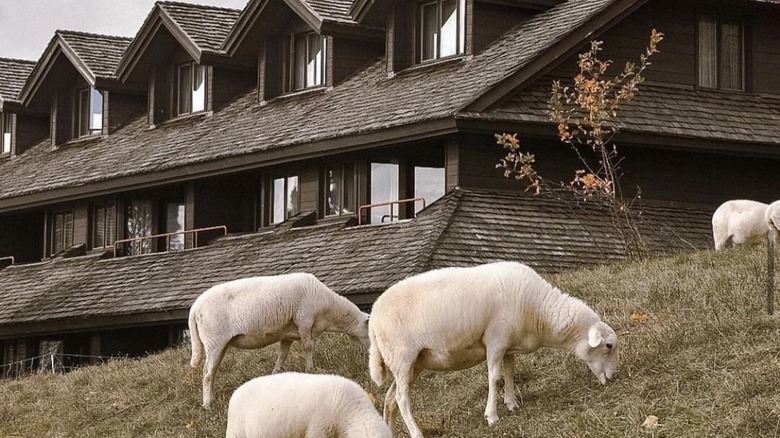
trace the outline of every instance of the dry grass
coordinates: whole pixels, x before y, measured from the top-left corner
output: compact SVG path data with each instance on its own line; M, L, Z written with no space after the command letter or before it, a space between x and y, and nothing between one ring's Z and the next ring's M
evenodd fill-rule
M621 369L615 381L605 386L600 386L585 366L567 352L545 350L518 360L515 384L523 398L521 408L512 414L499 405L500 423L490 428L482 418L487 389L485 365L461 372L423 374L413 390L416 417L428 437L772 437L780 435L780 318L765 315L765 261L764 248L730 250L719 254L710 251L570 273L549 279L556 285L591 304L621 335ZM217 378L215 403L209 411L200 406L200 372L189 368L187 349L176 349L140 360L114 361L104 365L87 367L65 375L37 375L15 381L0 381L0 437L224 437L226 405L230 392L244 381L271 370L276 349L229 352ZM333 335L318 340L315 359L322 372L335 372L356 380L373 394L385 392L372 387L366 370L367 354L341 336ZM303 359L295 346L287 367L302 370ZM640 426L648 415L658 416L660 426L652 431ZM634 310L649 315L645 322L633 322L629 317Z

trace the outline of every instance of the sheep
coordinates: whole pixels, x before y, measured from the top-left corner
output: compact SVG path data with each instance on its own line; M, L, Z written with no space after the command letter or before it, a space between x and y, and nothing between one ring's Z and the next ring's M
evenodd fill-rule
M774 242L777 238L778 234L780 231L780 200L771 203L766 209L765 214L765 221L769 231L768 238Z
M337 438L392 438L390 431L373 405L367 393L354 381L335 375L319 375L289 372L252 379L235 390L229 401L226 438L328 437Z
M470 368L486 360L488 371L488 395L485 414L489 426L497 422L496 401L499 381L503 370L505 406L511 411L518 407L513 381L514 355L531 353L542 347L568 349L585 362L603 385L618 369L618 336L586 303L553 287L528 266L514 262L498 262L467 268L443 268L410 277L390 287L375 301L369 323L369 369L372 380L380 387L391 372L395 380L387 390L383 417L393 432L398 408L412 438L423 438L422 433L412 416L409 395L410 387L423 370L449 371Z
M713 238L716 251L725 248L730 241L732 245L750 244L758 242L765 238L769 230L764 217L768 205L760 202L749 200L731 200L725 202L718 207L712 217Z
M257 349L279 342L280 346L272 373L278 372L286 359L293 341L300 340L303 344L306 372L313 369L313 340L325 331L345 333L367 349L368 345L367 324L368 316L346 298L335 293L313 275L304 273L290 273L285 275L244 278L216 285L205 291L192 304L188 320L192 346L191 367L197 367L202 363L205 349L205 361L203 365L203 406L208 408L212 399L214 375L223 358L228 345L243 349Z

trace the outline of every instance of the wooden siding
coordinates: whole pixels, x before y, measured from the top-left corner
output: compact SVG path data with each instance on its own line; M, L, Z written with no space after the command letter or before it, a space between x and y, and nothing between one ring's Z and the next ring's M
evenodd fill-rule
M169 102L171 90L168 75L168 69L158 66L153 69L150 75L150 81L148 89L149 115L149 124L152 125L160 123L170 118L170 107Z
M43 245L43 233L45 216L43 212L32 212L14 215L7 215L0 218L0 257L13 256L16 263L39 262L43 257L42 251Z
M132 120L143 114L146 108L146 98L142 95L123 94L118 92L110 92L110 107L108 111L108 123L103 126L108 126L109 134L114 132Z
M224 68L216 66L212 70L212 89L211 93L212 99L212 108L217 109L240 94L252 88L255 84L256 79L254 71L242 71Z
M387 73L400 71L412 64L412 60L414 51L413 42L413 35L414 27L407 24L412 11L407 2L396 2L387 18L386 56L387 60Z
M254 231L254 224L255 206L259 199L259 177L245 176L247 177L221 177L196 182L194 188L194 227L198 228L225 225L230 233Z
M319 189L321 182L320 168L318 164L313 162L301 167L299 178L300 202L300 211L311 210L321 211Z
M17 115L16 120L16 128L14 141L16 154L22 154L39 141L48 137L50 126L50 118L45 116L41 117L21 115Z
M780 46L778 42L780 38L780 11L776 8L767 8L756 13L749 32L752 50L749 54L752 54L753 91L763 93L780 94Z
M467 31L467 35L471 32L473 44L473 53L479 53L489 44L502 35L513 26L533 15L526 10L499 4L479 2L475 1L473 5L473 19Z

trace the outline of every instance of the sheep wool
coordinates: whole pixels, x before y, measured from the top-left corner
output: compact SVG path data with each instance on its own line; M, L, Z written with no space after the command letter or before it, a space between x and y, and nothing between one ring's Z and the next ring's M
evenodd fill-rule
M313 275L304 273L293 273L285 275L244 278L216 285L207 290L195 300L190 309L189 318L192 351L191 366L198 367L203 361L203 405L208 408L212 399L214 376L228 346L244 349L257 349L279 342L280 348L272 373L280 371L294 341L300 340L304 349L306 372L313 369L313 340L323 332L337 332L346 334L362 345L368 348L368 315L347 299L335 293Z
M372 380L380 386L390 374L395 378L386 393L384 417L392 432L399 409L412 438L423 438L422 433L411 414L409 388L423 369L442 371L466 369L487 360L488 376L488 396L484 415L490 425L498 421L496 406L499 380L504 379L504 402L510 411L519 406L514 390L514 355L531 353L542 347L568 349L585 362L603 385L618 369L618 338L614 331L585 303L554 288L529 267L519 263L501 262L467 268L444 268L410 277L390 287L375 302L369 322L369 367Z
M712 219L713 238L716 251L727 247L729 243L733 245L752 244L765 239L769 231L765 216L768 205L760 202L740 199L727 201L720 205L713 214Z
M330 437L337 438L392 438L390 431L373 405L367 393L356 383L344 377L333 375L319 375L296 373L282 373L256 378L245 383L234 392L229 402L226 438Z
M777 239L778 233L780 233L780 199L770 204L767 208L765 214L765 221L769 230L769 235L770 239L775 240Z

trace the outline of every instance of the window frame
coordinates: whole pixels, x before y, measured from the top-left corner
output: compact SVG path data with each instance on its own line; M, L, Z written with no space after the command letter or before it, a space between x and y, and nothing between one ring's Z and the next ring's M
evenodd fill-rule
M175 65L174 69L173 103L173 109L174 117L179 117L203 112L207 111L208 105L208 70L206 65L200 64L193 62L187 62ZM182 83L183 79L182 70L187 68L186 80L186 84ZM194 89L199 78L202 87ZM186 108L182 108L183 100L186 96ZM196 102L200 103L196 109ZM200 95L200 99L195 98Z
M117 204L114 202L98 203L93 205L91 211L91 237L92 249L102 249L113 248L114 243L117 239L118 218L117 209ZM102 220L98 221L98 211L103 210L103 215ZM103 235L99 237L97 233L100 229Z
M323 167L323 182L322 187L323 191L322 210L322 216L325 218L331 218L347 216L352 216L357 214L357 168L356 163L352 161L347 162L328 164ZM334 209L330 209L329 200L330 189L329 184L329 170L332 169L338 171L340 183L338 197L338 211L334 213L330 213ZM348 168L351 170L351 181L346 181L345 175ZM348 186L351 191L351 200L345 198ZM352 205L344 207L350 201Z
M99 90L89 85L88 87L75 90L73 114L73 138L82 138L102 134L103 130L104 104L104 98L103 91ZM99 119L93 118L93 99L96 95L100 95L100 110ZM93 126L95 119L100 121L99 126Z
M50 248L50 256L54 256L59 253L73 246L75 219L73 210L60 210L52 212L51 223ZM58 232L58 217L62 217L62 230ZM62 238L57 238L59 233Z
M444 59L453 58L463 56L466 52L466 21L467 23L466 11L467 7L466 0L430 0L418 2L415 6L416 10L414 27L416 30L415 57L417 64L423 64L435 62ZM455 6L454 15L456 19L454 39L455 45L455 53L449 54L442 56L442 40L441 35L446 23L442 23L443 18L442 13L444 3L450 1L455 2ZM426 38L425 19L424 8L435 5L436 12L435 39L433 50L433 56L429 58L424 58L425 46L428 39Z
M6 112L0 112L0 155L10 155L13 151L13 139L14 135L13 128L13 114Z
M747 85L747 65L745 41L746 31L745 21L741 19L727 19L714 15L699 15L696 21L696 73L695 84L698 89L732 91L739 92L746 91ZM724 83L723 71L728 61L723 58L724 40L724 27L736 25L739 32L739 52L738 56L739 70L739 85L735 88ZM706 20L714 25L714 39L715 43L714 52L715 60L705 61L701 48L703 34L702 26ZM702 83L702 69L706 63L714 73L714 86Z
M289 93L299 92L305 90L323 87L327 84L328 54L329 46L327 37L314 31L291 32L285 40L284 85L284 92ZM313 79L309 77L308 68L308 61L312 47L312 37L319 39L321 50L314 61L315 74L316 78ZM302 59L305 61L299 65L296 52L297 42L299 37L303 39L305 44L305 53ZM298 86L297 81L299 72L302 77L301 81L302 85ZM318 61L320 68L319 72L316 71Z
M268 212L267 223L270 225L275 225L283 222L300 211L300 176L296 173L290 173L286 174L282 174L269 178L268 187ZM282 218L280 219L276 217L276 182L282 180L283 207ZM295 179L294 200L290 190L290 181Z

